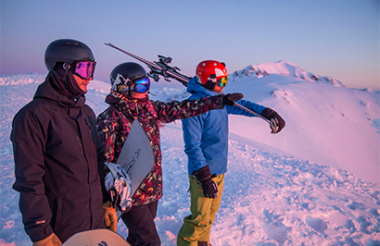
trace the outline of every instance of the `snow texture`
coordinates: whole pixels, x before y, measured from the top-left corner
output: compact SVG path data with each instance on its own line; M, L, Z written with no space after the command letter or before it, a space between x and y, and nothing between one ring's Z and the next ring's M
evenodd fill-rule
M270 134L269 126L262 119L239 116L230 116L229 164L226 175L222 203L211 232L211 244L215 246L253 245L262 246L289 245L362 245L371 246L380 245L380 173L379 169L380 135L379 91L352 89L333 79L312 74L288 62L281 62L255 65L233 73L225 92L243 92L246 99L274 109L286 120L286 127L278 134ZM0 133L0 189L1 201L0 246L12 246L31 245L24 231L18 207L18 194L11 188L14 181L12 148L9 137L13 115L24 105L32 99L35 89L45 76L38 73L0 77L1 120L2 126ZM177 121L161 128L163 163L164 196L159 203L158 213L155 220L163 246L175 245L177 234L182 224L182 219L189 214L189 205L187 169L187 158L184 152L181 122ZM170 87L168 83L161 82L152 84L151 98L155 100L183 100L189 96L182 87ZM108 106L103 101L109 90L109 84L96 80L90 83L87 102L98 114ZM126 237L128 232L125 226L119 221L118 233Z

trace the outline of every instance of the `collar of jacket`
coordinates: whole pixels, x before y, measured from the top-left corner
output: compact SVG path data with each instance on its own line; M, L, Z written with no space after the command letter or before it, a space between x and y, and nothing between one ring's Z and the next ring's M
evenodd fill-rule
M196 77L194 77L188 82L187 87L187 92L188 92L192 94L196 94L200 96L200 97L213 96L219 95L223 94L215 91L209 90L202 86L198 81Z
M136 118L138 117L139 113L140 112L146 110L150 112L153 116L157 117L157 115L154 109L151 101L150 101L148 96L142 99L138 99L122 95L121 93L116 92L111 89L111 91L109 95L107 95L105 102L111 105L116 109L121 112L125 114L130 115Z
M116 103L120 103L120 101L127 101L125 102L132 101L136 103L139 102L145 102L149 101L149 97L147 94L145 98L135 98L128 96L124 95L121 93L115 91L111 89L110 92L110 93L106 98L105 102L109 104Z
M81 108L85 103L85 99L84 95L74 98L69 98L61 94L54 89L51 84L49 80L49 76L47 76L44 82L39 85L37 89L33 98L34 99L39 98L43 98L55 101L60 105L65 108Z

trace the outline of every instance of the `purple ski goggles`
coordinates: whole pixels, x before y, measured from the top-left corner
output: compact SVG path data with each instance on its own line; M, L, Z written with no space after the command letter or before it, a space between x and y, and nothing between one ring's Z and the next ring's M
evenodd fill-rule
M83 79L88 80L93 77L94 72L95 68L96 62L87 60L85 61L74 61L71 67L71 69L72 73L78 76Z

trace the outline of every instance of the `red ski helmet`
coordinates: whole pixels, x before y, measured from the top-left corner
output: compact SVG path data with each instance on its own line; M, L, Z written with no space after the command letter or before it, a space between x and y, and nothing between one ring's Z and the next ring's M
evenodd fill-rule
M228 72L224 63L213 60L206 60L199 63L196 68L196 74L198 78L199 83L200 83L204 86L209 89L210 85L212 90L218 82L218 86L224 87L227 85L228 77Z

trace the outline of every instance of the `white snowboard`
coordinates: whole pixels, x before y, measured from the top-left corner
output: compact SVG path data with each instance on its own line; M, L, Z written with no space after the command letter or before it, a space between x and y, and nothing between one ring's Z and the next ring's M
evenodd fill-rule
M122 150L120 154L117 162L124 171L128 174L131 181L131 185L132 189L130 193L132 197L137 189L153 167L154 161L154 157L152 149L148 138L144 130L141 125L137 119L135 119L132 125L128 136L123 146Z

